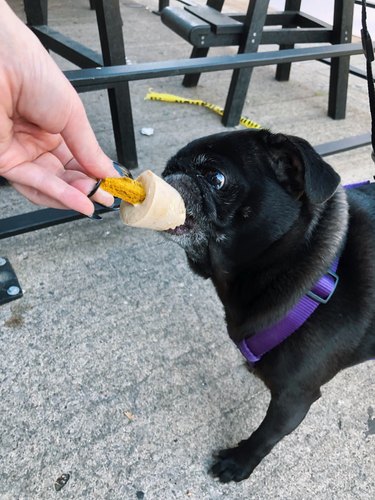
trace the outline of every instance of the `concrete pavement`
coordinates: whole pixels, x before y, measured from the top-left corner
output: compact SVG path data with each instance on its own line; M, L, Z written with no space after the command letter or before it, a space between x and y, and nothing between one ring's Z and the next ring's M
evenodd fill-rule
M116 214L106 214L102 221L83 220L0 241L0 254L9 257L24 290L24 297L0 308L0 437L0 499L101 499L118 500L145 499L244 500L371 500L375 493L375 402L374 363L366 363L341 373L323 389L323 396L313 407L300 427L273 450L248 480L238 484L221 485L206 474L213 451L235 444L254 430L264 416L270 396L260 381L248 374L241 357L226 335L222 308L211 285L189 272L183 251L156 233L124 227ZM367 132L370 124L366 83L350 76L347 119L336 122L327 117L328 67L317 62L295 63L290 82L275 82L273 66L255 69L243 114L271 129L302 136L314 144ZM183 89L180 77L130 83L140 167L139 171L149 168L160 174L167 159L185 143L197 137L224 130L218 116L200 107L144 101L148 88L203 99L223 106L231 72L204 74L197 89ZM127 56L133 63L189 56L191 47L163 26L152 10L157 8L156 0L121 1ZM50 0L50 24L93 48L99 47L94 13L89 10L88 0L66 1ZM114 158L115 152L105 91L81 95L101 145ZM370 178L375 172L368 148L329 158L346 182ZM1 187L0 208L3 217L36 209L8 187ZM65 473L71 477L58 493L54 482ZM140 135L141 127L153 127L154 136ZM72 67L56 56L57 63L64 69ZM9 2L22 15L20 1ZM353 62L364 65L360 57Z

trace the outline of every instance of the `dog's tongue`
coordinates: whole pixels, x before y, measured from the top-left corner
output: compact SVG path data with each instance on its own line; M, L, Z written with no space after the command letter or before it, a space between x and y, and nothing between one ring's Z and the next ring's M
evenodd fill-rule
M124 223L130 226L146 228L161 231L183 227L186 219L186 211L184 202L178 191L161 178L149 170L147 170L136 179L144 188L146 195L143 201L133 205L122 201L120 208L120 215Z

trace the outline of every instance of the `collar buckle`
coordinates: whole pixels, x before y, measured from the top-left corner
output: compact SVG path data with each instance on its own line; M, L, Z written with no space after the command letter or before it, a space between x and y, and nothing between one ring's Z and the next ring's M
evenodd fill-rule
M319 304L325 304L330 300L336 289L337 285L339 281L339 278L336 272L330 270L326 272L325 277L330 277L332 280L330 280L330 285L328 289L328 294L326 297L319 293L323 291L320 289L313 291L312 290L306 293L306 295L315 301ZM327 291L326 289L322 292Z

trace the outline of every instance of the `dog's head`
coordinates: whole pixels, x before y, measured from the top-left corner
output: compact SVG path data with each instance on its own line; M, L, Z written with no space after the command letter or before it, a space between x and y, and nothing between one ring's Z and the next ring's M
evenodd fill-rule
M243 130L212 135L191 142L170 159L163 173L165 180L178 190L184 199L188 215L184 225L168 232L169 236L183 247L194 270L205 277L211 276L212 270L221 268L223 272L231 272L229 268L253 262L297 225L306 225L334 193L340 181L338 174L323 160L305 140L281 134L273 134L266 130Z

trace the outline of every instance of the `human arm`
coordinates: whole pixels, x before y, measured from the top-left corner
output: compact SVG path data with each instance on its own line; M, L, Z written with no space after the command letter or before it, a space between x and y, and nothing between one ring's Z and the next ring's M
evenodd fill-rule
M4 0L0 1L0 175L7 179L17 190L34 203L51 207L72 209L90 216L94 210L93 203L87 196L98 178L118 176L111 161L100 148L88 120L82 103L79 96L36 37L13 12ZM95 201L108 205L113 204L113 197L99 189L94 197Z

